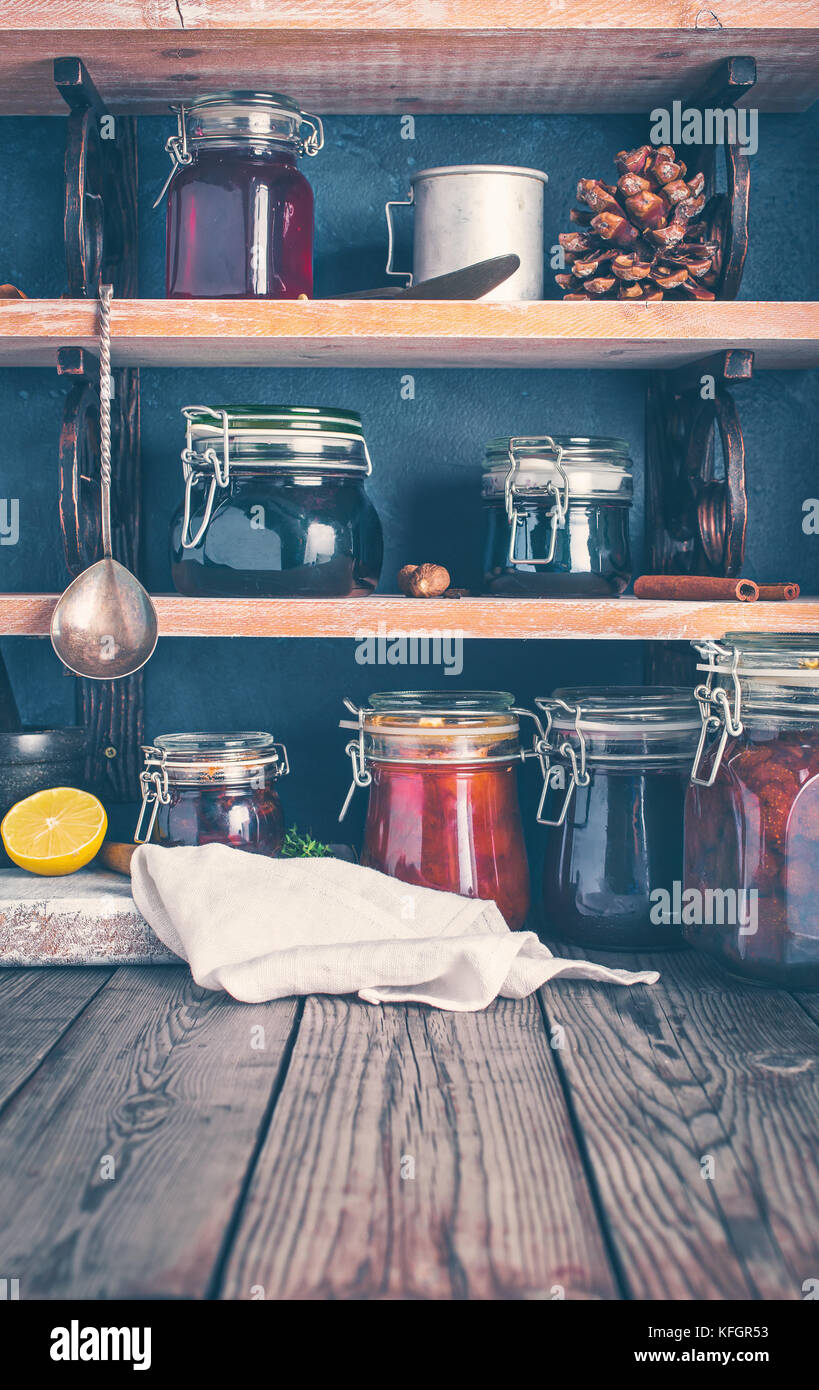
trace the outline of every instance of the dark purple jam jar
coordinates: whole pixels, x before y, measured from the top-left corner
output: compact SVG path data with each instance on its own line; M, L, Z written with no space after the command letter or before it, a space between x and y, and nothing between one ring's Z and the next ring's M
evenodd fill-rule
M164 734L143 749L146 764L140 778L143 800L134 838L137 843L152 841L168 847L205 845L215 843L270 856L277 855L284 838L284 818L276 787L277 779L289 771L286 749L265 732Z
M315 155L324 143L321 120L302 112L290 98L273 93L225 92L202 97L177 109L179 130L166 144L173 166L168 189L166 236L166 295L170 298L296 298L312 296L314 208L312 188L296 165L298 155Z

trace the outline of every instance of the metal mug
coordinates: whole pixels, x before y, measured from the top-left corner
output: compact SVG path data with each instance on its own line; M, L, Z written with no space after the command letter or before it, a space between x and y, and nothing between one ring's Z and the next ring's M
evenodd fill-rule
M408 285L445 274L495 256L516 253L520 259L520 267L508 280L482 297L486 300L537 300L543 298L544 274L543 227L544 189L549 177L539 169L494 165L463 165L422 170L411 177L409 199L388 201L385 205L388 231L387 274L408 276ZM391 209L400 206L415 206L415 224L412 273L393 268L394 234Z

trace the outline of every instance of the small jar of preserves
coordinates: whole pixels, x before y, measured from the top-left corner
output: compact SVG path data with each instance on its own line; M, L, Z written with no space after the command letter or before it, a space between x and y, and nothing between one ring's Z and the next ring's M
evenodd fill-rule
M530 881L517 789L517 769L527 753L521 748L519 718L529 712L515 707L512 694L484 691L447 694L436 692L390 692L371 695L367 708L345 701L356 722L344 721L341 727L357 730L357 737L346 746L353 765L353 781L340 818L345 814L356 785L370 789L361 863L409 883L495 902L511 930L524 926L530 904Z
M662 687L561 689L535 702L545 715L546 735L540 747L547 764L546 787L537 820L550 828L546 842L543 879L544 917L549 934L579 945L612 950L674 947L682 944L680 925L674 921L673 906L682 884L684 803L691 762L699 734L700 720L696 702L690 690ZM555 798L551 817L545 814L546 801Z
M632 466L626 443L620 439L559 436L532 436L492 440L487 447L483 470L484 550L484 588L490 594L526 597L588 597L620 595L630 582L632 570L628 521L633 498Z
M143 747L145 765L140 777L143 799L134 839L136 843L154 842L167 847L204 845L214 843L274 857L284 840L284 819L275 783L289 771L286 748L266 732L239 732L235 733L180 733L158 736L153 745Z
M363 486L373 467L357 412L311 407L241 406L188 406L181 411L187 422L186 446L182 454L185 495L170 527L172 580L179 593L196 596L294 597L352 597L370 594L379 582L383 549L380 522Z
M686 803L684 935L691 945L715 957L734 974L759 983L790 988L819 989L819 635L731 633L722 640L695 644L708 679L696 691L703 722Z
M168 191L166 235L166 295L170 298L310 298L313 288L313 240L314 206L312 188L295 163L298 155L316 155L324 143L321 120L300 110L290 98L272 93L237 91L211 94L176 108L179 132L166 143L173 167L159 200Z

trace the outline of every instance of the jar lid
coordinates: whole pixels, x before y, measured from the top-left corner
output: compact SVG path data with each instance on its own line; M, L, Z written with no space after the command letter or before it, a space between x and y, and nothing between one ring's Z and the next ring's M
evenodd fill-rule
M302 111L292 99L283 94L251 91L223 91L198 97L183 107L187 124L187 138L194 149L231 143L239 139L251 144L293 147L299 154L315 155L323 144L323 131L320 119Z
M567 478L569 497L578 500L598 500L630 504L633 497L632 464L626 442L617 438L555 435L498 437L487 444L483 467L483 495L488 498L503 497L511 480L516 494L529 493L535 495L560 488Z
M737 632L726 634L722 641L709 640L691 643L703 659L696 669L730 675L736 658L736 674L772 680L776 677L786 677L788 681L819 683L819 634L799 633L781 633L773 634Z
M520 758L519 721L513 695L507 692L489 691L442 692L437 691L377 692L369 697L369 705L361 707L346 699L345 706L357 717L356 721L341 721L340 727L358 731L359 741L347 747L357 749L363 767L369 757L380 762L428 762L475 764L489 761L508 762Z
M314 470L318 465L366 477L372 470L360 416L357 412L335 408L267 405L228 405L217 408L194 405L184 407L181 412L187 423L187 444L182 461L199 472L212 471L216 459L217 465L224 463L226 447L230 469L251 472L273 468L285 471Z
M205 763L258 764L279 761L280 749L272 734L258 731L242 732L221 733L179 733L160 735L154 740L154 744L142 749L147 755L158 752L167 766L180 767Z
M619 687L617 686L559 688L549 697L536 698L535 704L545 714L547 723L546 742L551 753L562 753L565 745L581 753L583 768L586 761L647 763L690 759L696 748L701 728L699 707L692 691L685 688L650 686Z
M529 167L479 164L470 165L442 166L421 170L411 175L409 184L413 185L422 180L453 175L457 176L472 175L512 175L536 179L544 184L548 183L548 175L541 170Z

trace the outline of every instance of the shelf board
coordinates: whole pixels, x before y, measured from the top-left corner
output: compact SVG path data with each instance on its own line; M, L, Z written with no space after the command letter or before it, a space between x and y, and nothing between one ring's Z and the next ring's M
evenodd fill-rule
M539 0L371 0L287 0L266 6L257 0L125 0L4 0L0 29L0 112L61 114L65 111L51 81L52 58L73 53L83 58L112 111L167 112L167 103L200 91L242 88L290 91L304 107L324 113L521 112L646 112L675 98L689 99L725 57L749 55L757 59L759 74L752 105L771 111L805 110L819 97L819 44L815 0L721 0L715 11L696 0L576 0L548 5Z
M819 599L801 599L790 603L685 602L643 601L632 598L591 600L539 600L486 598L416 600L380 595L365 599L194 599L177 596L157 596L154 600L158 612L160 636L213 637L356 638L383 633L455 633L467 638L515 639L686 640L719 637L727 631L769 632L794 631L819 633ZM0 594L0 635L47 636L57 595Z
M805 368L819 365L819 303L731 301L704 303L660 302L650 303L546 301L519 303L344 301L119 300L112 308L112 361L119 366L249 366L380 367L639 368L680 366L725 348L753 349L757 368ZM97 313L94 302L62 299L0 302L0 366L54 367L59 346L76 345L95 350Z

